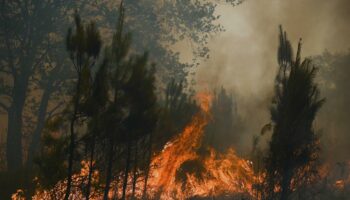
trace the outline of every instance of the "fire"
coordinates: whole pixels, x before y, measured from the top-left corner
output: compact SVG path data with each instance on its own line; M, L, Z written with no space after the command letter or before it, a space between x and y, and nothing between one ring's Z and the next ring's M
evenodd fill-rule
M84 199L84 195L79 185L86 185L89 169L89 162L83 160L82 162L81 160L82 169L81 167L80 173L73 175L72 179L73 181L73 185L76 187L72 187L72 191L71 194L70 199ZM67 180L66 180L58 182L55 186L55 187L50 190L43 190L39 187L32 198L32 200L53 199L63 199L65 192L66 188ZM99 172L96 170L94 170L92 176L92 184L97 184L99 180ZM91 194L91 198L89 199L102 199L100 194L92 188ZM13 200L17 200L18 195L16 196L17 192L12 198Z
M153 190L160 189L164 195L169 197L172 192L176 191L180 193L178 185L175 181L176 172L185 161L192 160L197 158L196 150L200 147L201 138L203 134L203 130L209 120L209 106L211 97L203 93L203 94L198 95L200 101L201 111L194 116L189 124L185 128L183 132L166 145L162 152L158 155L153 158L151 165L155 167L155 169L152 169L149 184L149 188Z
M201 93L197 95L201 110L197 114L193 116L191 122L186 126L182 132L165 145L164 149L157 155L152 158L147 187L147 196L151 199L186 199L192 197L203 197L218 196L226 194L247 194L253 196L253 186L257 179L253 171L251 162L247 160L240 158L233 149L229 149L226 153L218 153L214 149L206 147L201 147L201 141L205 127L211 119L210 111L210 107L212 96L207 93ZM64 195L66 180L59 182L54 188L48 191L47 190L37 191L33 199L51 199L55 198L60 199ZM82 172L73 176L73 181L74 185L80 185L86 181L89 163L82 161ZM135 193L136 198L140 199L142 196L142 190L144 187L144 177L140 176L138 180ZM114 194L120 194L121 183L113 181L111 185L110 196ZM79 187L74 187L71 198L76 199L83 199L83 193ZM102 199L102 192L91 189L91 199ZM99 176L98 171L93 173L93 182L99 183ZM131 194L131 187L128 187L128 193ZM198 152L204 149L205 153Z
M334 185L335 187L339 189L343 189L345 185L345 181L343 180L337 180Z
M199 100L201 110L208 115L210 115L210 109L211 103L213 96L208 93L202 92L204 93L198 93L197 96L198 102ZM206 122L205 124L209 123L207 122L209 121L205 121Z
M160 154L154 157L151 166L154 166L151 172L150 181L148 187L153 198L155 194L160 193L160 199L185 199L189 197L198 196L204 197L207 196L216 196L227 193L242 193L247 192L252 194L252 186L254 178L254 174L250 162L240 158L236 155L234 150L230 149L226 154L219 154L213 149L208 149L209 155L203 157L199 155L197 151L201 145L201 139L203 135L204 129L210 119L210 108L211 96L205 93L201 93L197 95L202 110L194 116L191 122L185 128L183 132L170 142L166 146ZM178 170L185 164L189 162L194 162L198 159L203 168L197 175L201 177L197 177L192 173L185 173L185 182L176 180Z

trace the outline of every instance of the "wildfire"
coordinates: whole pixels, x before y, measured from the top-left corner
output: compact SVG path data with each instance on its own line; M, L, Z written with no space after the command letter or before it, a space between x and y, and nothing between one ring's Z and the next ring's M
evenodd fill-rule
M207 93L201 93L197 95L201 110L197 114L193 116L191 122L186 126L182 132L165 145L164 149L157 155L152 158L147 187L147 196L151 199L186 199L192 197L202 197L217 196L227 194L246 194L253 195L253 185L257 178L254 174L251 162L242 158L238 157L233 149L229 149L226 153L219 153L211 148L204 148L206 153L199 153L201 142L205 127L211 119L210 111L211 95ZM33 199L61 199L64 195L66 180L58 182L52 190L37 190ZM88 162L83 161L81 172L73 176L73 182L75 186L72 190L71 199L83 199L83 194L82 189L78 185L83 185L88 173ZM142 197L143 181L137 181L135 194L138 199ZM121 184L114 181L111 186L110 196L120 191ZM102 199L102 193L96 190L92 190L90 199ZM93 182L98 184L99 180L98 171L93 173ZM138 180L144 180L144 177L139 177ZM130 189L127 190L131 193Z
M72 191L71 194L70 199L84 199L84 194L83 194L81 186L85 185L87 184L87 180L89 168L89 162L85 161L81 162L82 167L80 171L80 173L73 175L72 179L74 187L72 187ZM43 190L39 187L32 198L32 200L55 199L63 199L65 192L66 188L67 180L66 180L58 182L55 186L55 187L50 190ZM96 169L92 175L92 184L97 184L99 180L99 173ZM102 195L100 194L92 188L91 194L91 198L89 199L102 199ZM14 200L18 200L19 195L17 191L17 193L11 197Z
M240 193L247 192L251 194L254 175L253 171L249 162L238 157L232 148L225 154L219 154L213 149L208 149L209 155L203 157L199 155L197 151L201 145L201 139L203 135L204 129L210 119L210 108L211 96L205 93L201 93L197 95L201 106L201 111L194 116L191 122L185 127L184 131L173 140L169 142L160 154L154 157L151 166L155 166L152 170L149 185L150 193L151 197L155 197L155 195L160 193L160 199L184 199L195 196L216 196L227 193ZM181 181L177 180L178 174L186 163L196 162L200 162L200 166L201 170L195 169L195 173L186 172L182 172L184 177Z

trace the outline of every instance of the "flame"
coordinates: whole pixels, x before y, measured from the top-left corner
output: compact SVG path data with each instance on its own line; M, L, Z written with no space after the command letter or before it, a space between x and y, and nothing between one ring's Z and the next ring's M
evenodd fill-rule
M151 199L186 199L190 197L202 197L217 196L227 194L248 194L253 196L253 185L259 177L255 176L250 161L240 158L233 149L229 149L226 153L219 153L211 148L206 148L206 154L202 154L198 153L201 146L201 141L205 127L211 119L210 108L212 97L209 93L198 93L197 97L200 107L200 111L193 116L189 124L185 127L183 131L164 146L163 150L152 158L150 166L149 179L147 186L147 196ZM54 188L50 190L37 190L33 199L61 199L65 193L66 179L56 184ZM86 182L89 168L89 162L82 161L82 168L79 174L73 175L73 182L75 186ZM141 176L137 182L135 195L139 200L142 196L142 191L144 184L144 177ZM122 183L114 181L111 184L110 197L116 194L120 195ZM83 191L78 187L73 187L70 199L83 199ZM92 189L90 199L102 199L103 194L99 191ZM200 169L192 166L189 171L185 169L186 164L198 162ZM100 178L97 170L93 174L93 182L98 183ZM131 187L128 187L128 194L131 195ZM127 185L131 185L131 181Z
M210 105L212 96L206 93L201 93L197 95L200 103L201 111L194 116L192 120L185 128L183 132L166 145L162 152L152 160L151 166L155 166L152 170L148 188L150 189L151 197L154 197L156 193L161 193L160 199L185 199L194 196L217 196L226 193L238 193L247 192L252 194L252 186L254 178L254 174L250 162L240 158L236 155L234 150L230 149L226 154L220 154L210 147L209 151L209 155L202 158L197 152L201 144L201 139L203 135L204 128L208 123L210 119ZM205 174L201 174L201 179L192 174L186 172L186 183L176 181L176 173L184 163L192 160L199 160L203 166Z
M334 185L336 188L340 189L344 189L345 185L345 181L343 180L337 180Z
M200 143L203 133L203 129L207 124L209 120L209 109L211 97L210 95L203 93L197 95L200 102L201 112L197 113L192 119L190 123L185 127L183 132L166 145L160 154L154 157L150 165L156 168L151 170L150 174L149 188L151 189L151 193L162 192L162 196L163 198L171 196L171 193L176 192L178 196L181 194L179 184L175 180L176 172L184 162L189 160L193 160L197 158L196 150L200 147Z
M72 179L73 185L70 197L70 199L74 200L75 199L84 199L84 194L83 192L79 186L86 185L88 180L88 176L90 163L87 161L82 160L81 163L82 167L79 173L73 175ZM33 195L32 200L55 199L63 199L65 194L67 182L67 180L62 180L64 181L59 181L52 189L48 190L42 190L39 185L39 187L35 192L34 197ZM96 184L99 182L100 176L98 171L94 170L92 174L92 184ZM101 194L92 187L91 190L91 198L89 199L103 199L99 196L103 196ZM15 193L12 197L12 200L17 200L17 197ZM94 166L94 161L93 164Z
M204 92L200 93L198 93L197 96L197 100L199 101L200 107L203 112L208 115L210 115L210 110L211 102L213 97L210 93ZM205 121L205 124L209 123L207 122L209 121Z

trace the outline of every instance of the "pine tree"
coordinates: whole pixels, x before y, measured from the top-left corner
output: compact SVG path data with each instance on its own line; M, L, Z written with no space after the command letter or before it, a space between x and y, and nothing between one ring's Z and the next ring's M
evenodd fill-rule
M161 150L166 143L176 134L180 132L191 119L191 118L199 109L196 103L193 99L193 96L186 91L185 83L182 81L176 81L174 78L167 83L164 93L164 99L160 102L161 106L159 115L161 116L154 137L157 142L155 147L155 151Z
M89 165L88 180L85 193L85 196L87 200L90 198L92 175L94 171L95 167L95 150L97 145L101 138L102 133L104 132L103 115L107 108L109 103L109 98L108 94L109 90L109 85L107 72L107 68L108 62L105 60L99 67L95 75L93 82L91 86L91 91L86 101L82 106L86 116L89 118L87 123L88 131L84 138L86 144L86 148L89 154L87 160L89 160Z
M66 39L66 45L72 62L76 71L77 79L75 93L72 100L72 109L73 109L70 122L70 138L69 151L68 166L67 183L67 187L64 200L68 200L70 193L72 181L74 154L76 143L76 137L77 137L75 129L76 123L79 117L79 114L82 110L80 105L82 104L88 95L91 78L91 69L95 64L100 52L101 44L101 40L98 32L94 23L92 22L87 25L84 25L80 17L76 11L75 16L75 32L71 29L69 29Z
M115 126L110 126L111 130L107 136L109 143L107 158L106 184L104 192L104 199L107 199L107 197L112 176L113 165L113 157L117 148L121 149L120 151L125 152L125 159L122 196L122 200L126 198L126 191L132 164L132 156L134 151L134 178L133 182L136 183L136 169L138 168L137 155L140 141L151 135L156 125L157 117L155 86L154 67L150 67L148 63L148 53L141 56L129 55L129 48L131 39L129 34L123 34L124 14L123 1L120 6L120 13L117 30L112 43L111 50L111 67L113 76L112 87L114 97L108 112L109 118L114 119Z
M45 0L40 2L31 0L11 1L5 0L1 2L0 29L0 38L1 42L0 49L0 58L1 62L0 69L0 110L6 112L8 120L7 127L7 144L6 151L8 171L15 171L21 169L24 159L22 154L25 150L22 145L23 135L24 132L34 132L31 147L28 161L32 161L32 153L37 149L40 138L40 133L50 110L47 105L47 101L56 90L56 82L61 76L52 76L52 72L56 72L63 68L59 63L55 66L56 70L51 71L52 67L48 69L44 66L53 58L51 52L60 47L59 43L52 38L49 33L60 34L60 29L64 23L62 19L62 14L70 8L71 3L54 2ZM40 102L31 95L31 91L36 90L34 87L38 87L45 92ZM30 109L31 105L36 108L38 115L24 112L26 109ZM37 83L47 78L48 76L46 87L42 87ZM32 101L37 101L34 103L29 103Z
M301 46L301 41L299 42L297 54L295 60L291 60L291 49L290 44L286 37L286 33L281 30L280 39L280 46L278 56L278 60L280 65L280 69L275 82L275 94L270 112L273 125L273 132L269 147L269 151L266 159L267 181L268 185L267 194L267 199L277 199L286 200L290 194L292 190L313 173L312 166L318 158L318 137L315 133L313 127L313 122L317 113L323 104L325 100L320 97L319 90L314 81L316 73L316 68L312 65L311 60L305 59L302 63L300 58ZM274 191L276 188L280 188L279 192Z

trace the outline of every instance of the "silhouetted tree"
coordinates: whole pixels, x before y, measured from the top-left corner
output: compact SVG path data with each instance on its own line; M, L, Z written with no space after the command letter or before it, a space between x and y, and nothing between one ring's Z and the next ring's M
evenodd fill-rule
M87 0L70 2L52 1L48 0L40 1L27 0L11 1L5 0L1 4L1 15L0 39L5 42L0 44L1 58L0 79L0 109L8 115L7 160L9 169L14 170L21 168L24 159L22 153L28 151L27 166L31 169L36 156L40 154L43 162L46 155L52 153L47 144L53 141L46 135L42 137L46 121L61 111L72 91L67 89L71 84L76 85L72 100L65 112L69 117L70 128L67 190L65 199L69 198L74 161L78 151L77 145L84 140L89 156L84 157L90 161L89 179L86 194L88 199L89 194L93 161L97 150L111 162L119 162L118 156L130 153L132 162L125 162L129 167L128 172L133 166L134 172L133 181L135 186L137 169L141 167L147 168L153 149L153 129L155 117L153 111L151 84L145 83L146 91L134 90L150 100L136 104L129 103L130 99L135 99L136 93L127 93L125 88L134 88L129 85L142 84L135 81L131 82L131 78L142 70L134 66L144 64L146 69L144 82L153 79L154 71L148 64L148 60L157 60L157 73L161 74L163 82L168 82L168 77L174 77L181 91L175 104L163 109L162 115L166 117L161 124L172 124L169 138L178 131L197 108L189 95L185 95L186 81L179 84L179 80L185 80L190 66L197 64L197 60L193 59L193 64L181 63L179 53L170 50L169 46L190 38L194 57L199 58L207 57L209 50L206 46L210 35L223 30L221 26L215 22L219 17L214 13L217 2L224 2L235 5L236 0L164 2L163 4L155 4L149 1L128 1L124 4L128 13L125 29L134 33L134 41L130 49L139 55L146 48L151 52L150 56L133 56L127 55L130 44L130 38L128 34L118 39L122 35L116 33L114 42L124 40L106 51L105 67L101 73L106 75L98 75L101 69L92 69L96 62L100 47L100 40L95 31L94 24L85 25L75 16L76 29L67 35L67 48L74 66L68 65L63 46L61 41L63 37L69 14L75 7L85 11L84 18L96 18L97 23L110 26L115 23L113 1L93 2ZM110 85L108 100L101 104L97 102L104 91L97 92L99 76ZM139 131L133 126L141 121L151 120L147 127L143 127L144 131ZM141 119L142 109L147 110L141 103L148 104L151 111ZM148 153L144 160L140 154L145 147ZM108 152L100 152L104 148L109 148ZM26 133L30 137L21 137ZM44 148L39 148L42 141ZM127 167L121 164L119 168ZM100 5L98 10L93 8ZM29 148L22 148L28 144ZM45 165L41 161L41 168ZM131 145L127 144L130 138Z
M75 130L76 122L79 117L79 113L82 111L80 106L82 102L84 102L87 96L87 92L89 92L89 88L91 79L91 69L95 64L100 52L101 45L101 41L100 36L93 22L87 25L84 25L81 20L80 16L76 13L75 16L75 30L69 29L66 39L66 45L72 62L76 71L77 79L75 93L72 100L72 114L70 122L70 135L69 154L68 163L67 186L65 197L66 200L68 200L70 194L72 179L74 157L74 153L76 142L76 134Z
M171 139L175 135L181 131L184 127L190 120L194 114L198 109L198 107L193 99L193 96L187 92L184 83L181 81L179 82L174 79L170 80L166 87L163 101L161 102L160 119L156 132L154 136L155 140L158 140L154 150L157 151L161 150L165 143Z
M319 90L314 82L316 72L316 68L312 65L311 60L306 59L302 62L300 61L301 41L299 42L297 54L295 60L291 60L291 48L285 34L281 29L280 37L281 41L278 55L278 59L280 66L280 73L278 73L275 84L275 94L271 110L271 119L274 126L266 162L267 177L266 178L268 186L267 199L277 199L286 200L291 193L292 187L295 188L303 181L308 181L314 165L318 155L318 138L313 129L313 122L324 101L319 95ZM280 191L275 191L277 187Z
M66 176L66 166L64 162L66 155L67 141L65 137L60 137L59 135L55 135L45 131L42 140L43 144L41 148L41 152L40 157L35 158L35 162L37 165L39 170L38 175L39 180L42 187L46 189L49 189L55 185L59 181ZM51 130L53 129L48 129Z
M12 1L5 0L1 2L0 28L0 32L1 46L0 44L1 60L1 93L1 108L5 110L8 118L7 149L7 165L9 170L16 170L22 167L23 158L22 137L25 131L31 132L32 122L25 119L25 109L28 105L29 96L38 77L41 78L40 72L44 69L50 55L50 50L59 47L55 33L60 33L59 28L62 27L63 21L60 21L67 10L63 6L70 7L70 3L64 4L60 2L43 1L39 2L30 0ZM37 148L37 132L40 132L45 121L45 115L49 112L45 102L49 99L55 88L55 86L48 88L42 98L43 102L34 107L39 107L38 116L34 115L37 119L37 125L34 130L35 134L32 149ZM56 77L51 77L49 81L55 82ZM30 150L29 155L32 162L32 150ZM31 127L26 131L25 126ZM57 69L63 67L57 65ZM49 73L50 70L45 72Z
M1 57L1 95L0 108L5 111L8 116L8 139L7 152L14 156L8 156L11 170L21 166L23 160L21 153L28 150L22 148L21 142L23 133L30 134L29 140L25 139L24 143L29 142L28 157L28 167L31 168L33 159L40 146L40 138L46 119L55 112L62 110L60 105L64 103L62 92L63 84L60 79L70 79L72 74L63 61L64 48L60 45L60 41L64 34L64 28L69 21L69 12L78 7L84 17L96 19L98 24L106 27L110 32L116 20L115 7L115 1L92 2L87 0L67 2L45 0L41 1L25 0L13 1L3 0L1 4L1 38L4 42L0 45ZM156 60L160 69L157 73L161 74L163 80L167 81L170 76L183 80L188 75L187 68L196 64L198 59L194 60L192 64L186 63L181 63L178 52L171 51L169 47L175 43L190 38L194 57L206 57L208 53L207 42L210 35L223 30L221 25L214 23L220 17L214 14L215 8L218 2L224 2L236 5L242 1L236 0L195 2L189 1L167 2L158 5L148 1L128 1L125 5L128 11L126 30L134 33L133 50L141 54L146 47L152 53L151 60ZM46 65L52 65L45 72ZM34 94L43 94L39 98ZM28 107L28 113L23 112ZM64 74L69 77L60 76Z
M83 139L86 143L86 149L89 154L87 159L89 160L89 166L88 179L86 189L85 196L87 200L90 198L92 175L94 171L95 167L95 151L96 146L101 139L101 136L104 132L105 128L103 114L106 110L108 106L109 101L108 91L109 93L109 86L107 70L107 61L105 60L99 67L92 82L90 91L86 100L81 106L83 111L88 119L87 125L88 129L86 134Z
M124 27L126 31L133 33L133 42L131 46L132 50L140 54L146 49L148 49L150 62L157 62L157 81L167 84L170 78L175 78L177 82L183 80L188 76L188 72L191 67L196 66L200 63L201 59L206 59L209 54L208 42L211 35L224 31L223 27L218 22L219 16L215 11L219 4L226 4L229 6L235 6L244 1L241 0L217 0L187 1L183 0L179 1L163 1L160 3L155 3L151 0L139 1L135 0L124 1L124 7L128 14L125 16L126 22ZM83 1L78 6L87 17L99 16L99 25L104 26L111 33L117 19L118 6L121 1L106 0L108 1L99 1L91 3L87 3ZM181 61L179 52L169 48L177 42L190 41L190 52L193 60L189 62L185 62Z
M136 57L135 62L132 66L131 64L132 73L127 83L124 88L126 94L127 102L129 103L128 108L129 113L125 121L125 127L126 129L125 136L127 148L126 162L124 174L123 188L122 195L122 199L126 199L126 189L128 180L128 176L130 171L131 156L132 146L137 153L138 144L137 146L139 140L149 134L152 133L157 121L155 88L154 83L154 70L147 69L147 54L144 55L140 57ZM134 165L138 164L134 160Z
M148 63L148 55L146 54L139 56L129 53L129 49L131 41L130 34L124 34L123 28L124 22L124 8L123 1L120 5L119 20L118 20L116 33L114 34L112 44L107 49L105 53L106 61L108 67L107 72L112 76L106 76L105 73L102 77L107 81L110 88L108 92L103 93L108 94L108 98L104 98L103 109L96 113L98 118L91 120L91 129L94 123L100 124L97 130L104 150L101 154L105 157L106 167L105 183L103 199L108 199L108 195L114 174L119 178L119 174L123 172L122 186L122 199L126 199L126 190L132 165L133 163L134 171L138 168L138 149L140 146L140 141L144 140L152 133L157 121L157 108L155 90L154 65L152 68ZM88 103L95 101L99 97L98 93L91 96L91 101L87 100L87 109L97 110ZM119 163L124 160L126 162L122 165L124 169L120 171L122 167L117 168L112 164L117 161ZM90 149L90 160L92 160L92 152ZM135 172L133 178L136 179ZM96 76L95 81L99 80ZM100 89L95 92L102 90Z
M68 96L70 84L69 82L73 79L73 70L68 63L65 55L62 55L62 48L50 48L47 53L47 57L44 59L45 65L37 69L34 75L37 79L33 80L30 86L34 91L31 93L40 93L42 90L42 94L39 100L36 100L36 95L31 94L27 95L28 103L25 105L30 108L31 115L34 115L30 119L26 118L26 124L33 126L28 149L28 153L26 166L29 170L32 169L35 158L39 153L41 142L41 135L45 128L45 124L46 120L57 115L61 114L66 103L65 97Z
M111 102L104 115L106 129L103 138L106 142L106 151L105 155L106 159L106 178L103 198L104 200L108 199L108 194L113 176L113 163L116 158L115 154L119 154L123 149L119 147L126 141L122 141L122 131L124 130L123 123L128 112L124 111L127 104L123 88L127 81L130 73L127 57L129 53L131 40L130 34L123 34L124 18L124 13L123 0L119 6L120 11L115 34L114 33L112 43L109 49L109 53L110 67L112 76L111 79L111 89L113 94L111 98Z

